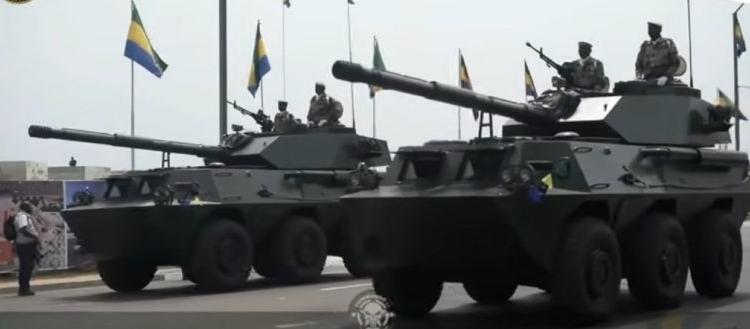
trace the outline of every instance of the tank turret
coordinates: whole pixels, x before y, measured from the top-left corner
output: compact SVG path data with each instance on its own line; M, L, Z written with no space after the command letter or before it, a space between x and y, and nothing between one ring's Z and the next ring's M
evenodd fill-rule
M345 81L366 83L470 109L474 109L510 118L503 128L503 136L552 136L562 132L573 133L585 138L607 138L626 143L684 146L691 147L712 147L719 143L729 143L732 112L702 100L699 91L680 83L661 86L645 81L617 82L613 93L592 92L588 93L574 90L551 90L544 93L536 100L526 103L514 102L482 94L466 89L433 81L428 81L387 71L368 69L358 64L338 60L333 66L332 72L335 77Z
M277 133L270 132L258 133L238 130L231 134L226 135L219 146L196 144L165 140L64 128L58 129L43 126L31 125L28 131L29 137L67 140L129 148L157 151L180 154L194 155L204 159L205 164L220 163L226 166L250 166L271 169L310 170L355 170L362 161L369 166L387 166L391 161L388 147L385 141L357 135L354 129L340 126L306 127L291 132Z

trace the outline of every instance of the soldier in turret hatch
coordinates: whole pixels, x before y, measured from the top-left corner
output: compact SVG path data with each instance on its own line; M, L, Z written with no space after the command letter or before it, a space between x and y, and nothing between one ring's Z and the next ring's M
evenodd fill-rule
M570 63L573 79L572 85L585 90L604 91L608 88L604 72L603 63L598 59L591 57L592 45L589 43L582 41L578 43L579 47L579 53L580 59Z
M680 61L677 48L673 40L661 36L662 27L659 23L648 22L648 32L650 39L643 42L639 51L635 65L637 78L648 80L656 79L657 84L662 86L674 78L674 74L678 69L680 65Z
M296 125L295 119L293 115L287 111L287 107L288 103L285 101L279 101L278 105L279 109L279 113L276 114L274 120L274 130L278 132L279 131L285 131L290 128Z
M329 96L325 92L325 85L318 81L315 85L315 91L316 95L312 97L307 118L309 123L313 126L332 125L339 124L339 119L343 112L341 103Z

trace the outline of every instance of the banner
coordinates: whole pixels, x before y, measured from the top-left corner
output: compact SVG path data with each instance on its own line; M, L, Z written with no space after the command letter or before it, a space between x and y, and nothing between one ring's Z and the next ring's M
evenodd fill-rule
M74 249L75 243L75 238L59 212L72 203L75 192L87 190L93 194L95 199L102 199L106 186L105 181L0 181L0 212L3 222L15 215L21 202L26 200L31 205L33 218L36 228L40 235L40 249L41 259L35 270L59 270L77 266L88 261L86 257L77 253ZM11 244L5 238L0 224L0 273L16 271L17 261Z

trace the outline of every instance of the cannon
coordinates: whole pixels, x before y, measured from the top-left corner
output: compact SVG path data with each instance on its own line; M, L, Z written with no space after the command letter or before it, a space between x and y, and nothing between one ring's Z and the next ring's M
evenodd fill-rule
M45 126L31 125L28 130L29 137L49 139L57 139L107 145L173 153L218 158L229 155L229 150L216 146L211 146L162 140L116 134L111 134L75 129L56 129Z
M362 244L363 257L371 270L374 289L400 318L427 315L440 298L444 282L461 283L470 297L480 304L499 305L511 299L519 285L547 290L562 321L574 324L594 324L610 318L616 308L621 280L626 279L631 294L645 309L664 310L680 306L683 298L689 270L697 293L708 298L725 298L734 295L741 273L743 244L739 229L750 208L747 153L716 149L717 143L728 143L731 112L700 99L700 91L679 83L657 86L647 81L621 81L611 93L549 90L533 101L519 104L460 88L390 72L367 69L358 64L338 60L331 69L335 77L507 117L502 136L461 141L427 141L423 145L400 147L379 185L340 197Z
M251 269L269 279L290 284L316 281L320 276L328 256L340 256L352 276L367 277L369 273L363 264L351 229L338 201L340 195L379 183L379 172L370 168L389 166L391 158L386 141L358 135L354 129L340 126L298 127L282 132L248 131L238 125L233 125L233 133L223 136L219 145L205 145L81 130L33 125L28 128L29 136L42 139L55 139L164 152L162 167L128 172L106 178L107 187L103 199L97 200L87 191L77 191L75 201L60 213L78 240L83 251L92 257L105 284L117 292L140 291L152 282L157 266L180 266L185 278L207 291L224 291L238 289L247 280ZM169 162L170 153L192 155L204 160L201 165L185 167L172 167Z
M593 92L569 90L550 90L542 93L538 99L527 103L519 103L481 94L470 90L433 81L427 81L391 72L367 69L358 64L344 61L336 61L331 71L336 78L352 82L366 83L465 108L471 108L511 119L503 127L503 136L552 136L561 132L578 134L583 137L609 138L626 143L710 147L731 141L728 129L732 126L729 122L734 112L700 99L700 91L679 83L658 87L648 81L630 81L618 82L613 93Z

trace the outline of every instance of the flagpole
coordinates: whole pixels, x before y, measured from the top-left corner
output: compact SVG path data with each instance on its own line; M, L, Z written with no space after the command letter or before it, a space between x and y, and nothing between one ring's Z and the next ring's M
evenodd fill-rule
M461 113L460 106L457 107L458 125L458 140L461 140ZM459 67L458 74L458 82L460 88L461 86L461 52L459 47L459 51L458 69Z
M693 81L692 60L692 44L691 27L690 0L687 0L688 14L688 24L689 46L689 56L690 84L691 89L693 86Z
M738 72L737 49L735 31L735 26L738 20L737 15L738 11L744 6L744 3L737 8L733 14L732 31L733 40L732 41L733 56L734 72L734 94L735 116L735 150L738 151L740 150L740 135L739 108L740 110L738 79Z
M227 132L227 52L227 25L226 20L227 12L226 8L227 8L226 0L219 0L219 99L220 97L219 105L220 111L219 120L220 140Z
M260 81L261 99L261 109L264 109L265 112L264 102L264 98L263 85L264 85L262 81Z
M377 137L376 136L376 95L373 95L373 134L373 138Z
M134 106L134 62L135 61L131 60L131 136L134 136L135 118L134 120L135 115ZM135 171L135 149L131 147L131 171Z
M351 3L347 0L347 19L348 31L349 53L349 62L353 62L352 50L351 31L351 18L350 11ZM351 99L352 121L352 128L356 129L354 97L353 86L353 82L350 82L350 95Z
M286 64L285 57L286 53L285 32L285 18L286 6L282 1L282 55L283 87L283 96L285 101L286 99Z

